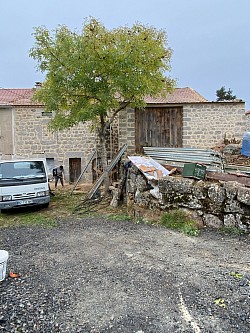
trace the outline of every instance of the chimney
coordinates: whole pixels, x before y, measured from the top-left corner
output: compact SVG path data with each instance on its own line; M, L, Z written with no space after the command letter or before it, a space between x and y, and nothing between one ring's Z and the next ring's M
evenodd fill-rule
M35 82L35 88L38 89L42 87L42 83L40 82Z

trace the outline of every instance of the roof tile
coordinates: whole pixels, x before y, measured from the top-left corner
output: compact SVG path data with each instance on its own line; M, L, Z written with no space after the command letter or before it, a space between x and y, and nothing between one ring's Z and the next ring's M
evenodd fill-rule
M151 104L166 104L170 103L174 104L183 103L191 103L208 102L206 99L194 90L191 88L187 87L185 88L175 88L172 93L169 93L165 96L161 95L158 97L149 97L151 96L145 97L146 103ZM32 99L33 94L35 90L30 88L28 89L0 89L0 105L4 106L11 105L19 105L23 106L36 105L36 104Z
M194 90L191 88L187 87L185 88L175 88L172 93L169 93L165 95L167 96L151 97L146 97L145 100L148 104L165 104L174 103L172 104L181 103L190 103L209 102L206 99Z
M35 105L36 103L32 101L32 97L34 92L34 89L33 89L27 88L29 89L0 89L0 105Z

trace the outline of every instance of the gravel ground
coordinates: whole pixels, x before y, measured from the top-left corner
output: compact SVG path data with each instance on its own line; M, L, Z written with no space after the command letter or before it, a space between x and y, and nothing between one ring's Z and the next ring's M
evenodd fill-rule
M75 333L80 332L105 333L132 333L203 332L250 333L250 275L249 236L224 236L213 231L204 230L199 237L193 238L159 227L142 224L134 224L128 221L111 221L104 219L59 220L59 226L50 230L37 227L26 227L1 229L0 240L0 248L7 250L10 254L7 271L13 270L21 274L20 278L8 278L0 284L0 332L50 332Z

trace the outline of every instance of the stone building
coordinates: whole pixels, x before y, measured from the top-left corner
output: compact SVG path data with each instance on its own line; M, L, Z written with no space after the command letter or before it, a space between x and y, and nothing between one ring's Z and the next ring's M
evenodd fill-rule
M224 140L241 142L245 130L249 121L248 117L245 114L245 102L239 100L223 102L209 102L203 97L191 88L176 88L174 92L163 98L154 99L150 98L146 98L147 106L145 111L136 110L129 108L119 116L119 131L120 129L119 144L128 143L130 151L142 152L142 146L173 147L196 148L211 148L224 142Z
M146 97L147 106L145 110L136 110L129 108L120 112L110 134L110 159L116 153L117 149L127 142L128 146L127 154L142 153L142 146L189 147L208 148L223 142L223 138L241 140L246 126L245 103L241 101L225 102L210 102L191 88L176 88L173 93L157 98ZM48 129L48 124L53 114L44 112L43 106L35 103L31 100L35 89L0 89L0 159L45 157L50 168L64 164L66 180L74 183L85 167L97 144L97 138L95 133L90 131L90 124L80 124L70 129L52 133ZM96 161L88 167L82 181L93 181L93 165Z
M19 158L46 158L49 168L51 169L62 164L65 170L65 176L66 180L74 182L77 178L88 161L89 157L96 148L96 138L95 133L91 132L88 125L80 124L69 130L65 130L52 133L48 128L48 124L53 114L44 112L42 105L35 104L31 99L35 89L0 89L0 148L0 159ZM87 180L91 180L91 169L86 171L85 176Z

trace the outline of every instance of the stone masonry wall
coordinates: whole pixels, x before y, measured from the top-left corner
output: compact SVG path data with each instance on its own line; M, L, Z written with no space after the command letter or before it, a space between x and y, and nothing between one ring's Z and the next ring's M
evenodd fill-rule
M18 157L31 158L35 157L54 158L56 167L60 164L64 165L66 181L68 180L69 174L69 158L81 158L82 170L92 153L96 148L96 140L95 133L91 132L88 124L80 124L70 129L65 130L52 133L48 129L48 124L52 116L43 113L43 108L25 107L23 108L16 108L14 114L14 154ZM83 181L88 181L92 179L91 165L83 177Z
M242 140L243 134L247 126L247 116L245 116L245 104L238 102L212 102L210 103L201 103L184 105L183 110L183 147L190 148L194 147L201 148L210 148L218 144L222 143L225 137L230 140L233 139Z
M230 140L235 139L239 141L242 140L243 134L248 125L250 117L245 115L245 104L242 102L209 102L205 103L187 104L183 105L183 148L209 148L222 143L225 137ZM129 154L133 153L135 148L135 113L133 108L127 108L126 112L122 111L119 115L119 146L121 147L124 143L128 143L129 146L127 152Z
M96 148L97 139L95 133L91 132L88 124L80 124L68 130L59 131L54 133L49 132L47 125L52 116L43 113L43 109L39 107L26 107L15 107L14 112L14 155L21 157L37 157L54 158L56 165L63 164L65 168L65 175L67 180L69 175L69 158L81 158L81 163L83 169L92 153ZM234 138L241 140L245 129L249 120L245 114L244 103L236 103L232 102L222 103L215 102L213 103L207 103L187 104L183 106L183 147L210 147L215 145L222 141L225 136L229 139ZM118 131L114 130L113 134L118 136L118 143L119 149L126 143L128 144L127 155L133 154L135 150L135 113L133 108L129 107L127 109L120 112L118 119ZM88 181L92 180L91 165L84 175L82 181ZM114 137L112 143L113 149L117 150L117 139Z
M236 182L211 182L174 176L168 176L159 180L148 180L134 165L128 170L126 192L127 205L135 204L144 209L158 209L162 211L167 211L173 209L183 209L191 215L195 219L206 226L217 228L222 227L235 227L249 233L250 231L250 189Z
M119 131L118 135L119 139L119 150L124 144L128 143L128 147L126 153L128 155L135 152L135 112L133 108L125 108L127 109L123 110L119 113L118 124Z

